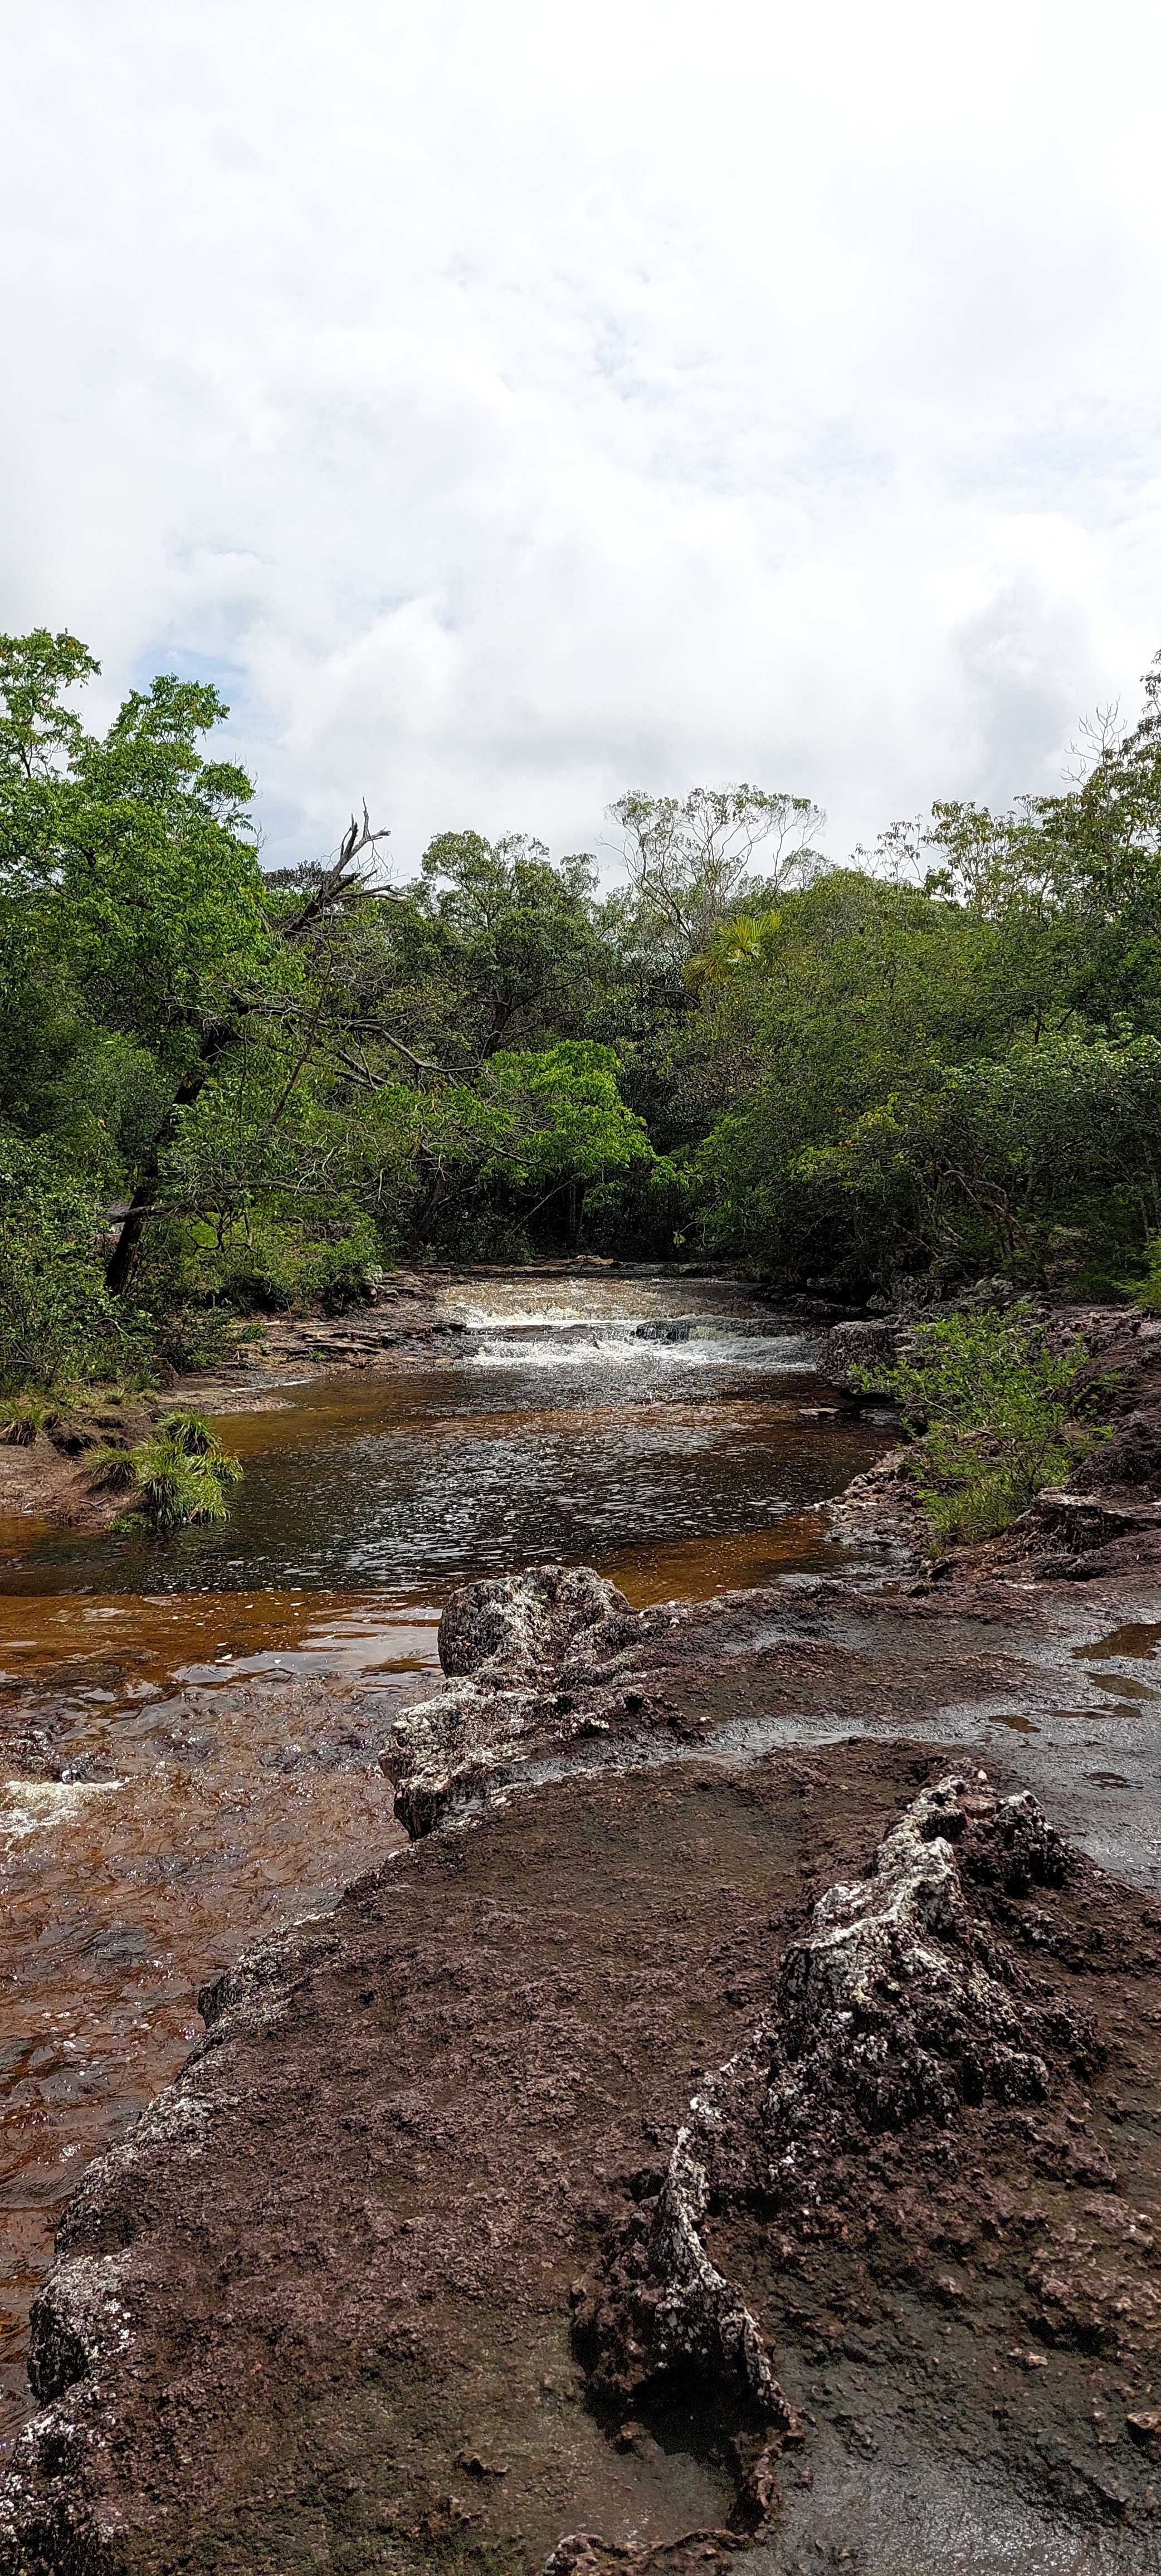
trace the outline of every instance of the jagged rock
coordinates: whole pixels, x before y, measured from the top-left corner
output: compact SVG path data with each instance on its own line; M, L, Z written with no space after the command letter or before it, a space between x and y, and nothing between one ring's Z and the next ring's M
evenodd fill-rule
M748 2536L726 2530L701 2530L690 2532L673 2541L647 2544L613 2542L591 2532L575 2532L561 2539L545 2562L543 2576L692 2576L746 2546Z
M443 1611L439 1629L439 1656L450 1683L440 1693L405 1710L392 1725L392 1751L382 1759L396 1783L395 1814L414 1838L431 1831L456 1798L465 1799L523 1749L530 1714L555 1687L591 1681L636 1631L637 1617L623 1594L589 1568L544 1565L512 1577L480 1580L456 1590Z
M1101 1491L1045 1488L1012 1525L1013 1536L1039 1544L1051 1555L1077 1559L1140 1531L1161 1531L1161 1504L1150 1502L1123 1502Z
M895 1362L899 1335L898 1318L883 1318L874 1320L853 1320L835 1325L821 1337L817 1364L818 1372L826 1383L846 1393L886 1393L885 1376ZM852 1371L864 1368L883 1373L881 1382L869 1389L856 1382Z
M1085 2017L1066 2006L1042 2007L1027 1969L1005 1949L971 1905L972 1882L1007 1895L1062 1883L1068 1850L1028 1792L1004 1800L953 1775L921 1793L882 1841L867 1878L835 1884L817 1901L806 1936L787 1944L778 1969L772 2006L745 2049L701 2082L660 2179L641 2177L641 2196L612 2234L602 2264L577 2295L576 2334L602 2400L632 2405L673 2371L694 2372L714 2392L732 2394L742 2423L765 2422L773 2435L740 2486L739 2507L754 2522L769 2506L776 2452L801 2438L800 2419L779 2385L756 2317L706 2252L701 2231L707 2214L752 2207L807 2223L833 2200L837 2163L862 2154L874 2136L922 2121L946 2129L975 2104L1039 2104L1050 2091L1052 2060L1091 2069L1101 2052Z
M1129 1493L1137 1504L1161 1500L1161 1411L1136 1409L1117 1425L1111 1439L1099 1446L1079 1468L1072 1481L1075 1493L1108 1495L1112 1492Z
M711 2198L708 2177L696 2151L699 2119L716 2117L711 2105L695 2096L691 2126L680 2131L653 2212L648 2241L647 2347L634 2336L628 2340L626 2361L633 2348L649 2355L639 2385L672 2368L694 2366L712 2383L732 2383L757 2414L787 2434L795 2428L796 2416L774 2377L756 2324L739 2293L726 2281L707 2255L698 2230ZM633 2394L632 2371L622 2368L620 2394Z
M525 1679L561 1664L582 1645L592 1660L599 1660L604 1645L617 1636L620 1621L631 1612L625 1595L586 1566L543 1565L511 1577L479 1580L461 1587L450 1597L439 1622L438 1643L441 1666L448 1677L479 1676L484 1666L493 1681Z
M830 1535L843 1545L869 1545L889 1550L894 1561L917 1568L925 1559L931 1546L930 1522L916 1487L913 1453L901 1448L890 1451L863 1474L854 1478L837 1498L826 1506Z

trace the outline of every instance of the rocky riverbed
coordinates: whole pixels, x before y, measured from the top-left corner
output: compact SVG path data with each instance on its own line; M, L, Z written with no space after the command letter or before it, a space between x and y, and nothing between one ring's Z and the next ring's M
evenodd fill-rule
M1115 1436L1076 1494L1042 1504L1002 1542L926 1567L903 1470L888 1463L843 1503L894 1546L878 1575L802 1577L712 1602L634 1610L615 1585L575 1566L464 1586L440 1622L444 1684L400 1693L379 1756L409 1841L319 1918L254 1952L202 1995L205 2039L135 2132L83 2178L34 2318L32 2374L40 2404L2 2489L4 2576L178 2570L679 2570L736 2557L757 2576L821 2569L1074 2575L1161 2567L1161 1858L1157 1343L1139 1318L1121 1325Z

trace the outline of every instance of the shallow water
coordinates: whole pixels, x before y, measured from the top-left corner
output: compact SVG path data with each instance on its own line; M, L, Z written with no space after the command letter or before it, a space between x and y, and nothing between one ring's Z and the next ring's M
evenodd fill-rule
M594 1563L638 1602L697 1597L844 1562L815 1507L882 1451L892 1427L838 1405L812 1375L813 1346L797 1326L766 1314L730 1282L472 1282L459 1297L464 1332L452 1362L395 1378L356 1374L281 1387L277 1409L232 1414L222 1429L247 1466L228 1524L158 1542L0 1524L0 1719L10 1754L0 1813L8 1907L0 1944L5 2147L0 2192L3 2399L10 2431L29 2410L22 2358L28 2300L48 2261L55 2214L84 2162L122 2132L198 2035L197 1984L278 1922L328 1906L344 1883L403 1842L377 1758L401 1690L436 1664L435 1624L447 1593L468 1578L556 1558Z

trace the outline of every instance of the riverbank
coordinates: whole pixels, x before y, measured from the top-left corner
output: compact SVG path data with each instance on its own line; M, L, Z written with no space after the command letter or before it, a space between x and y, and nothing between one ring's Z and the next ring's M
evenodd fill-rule
M584 1571L468 1585L440 1622L445 1683L419 1672L380 1698L368 1758L412 1841L347 1890L335 1910L256 1951L204 1995L207 2030L178 2083L81 2186L33 2338L40 2414L19 2446L5 2494L8 2571L368 2570L686 2567L746 2549L755 2576L842 2565L866 2576L1157 2569L1161 2025L1156 2018L1161 1843L1158 1541L1149 1491L1122 1472L1146 1459L1154 1351L1145 1337L1109 1449L1105 1486L934 1572L917 1558L903 1513L872 1521L898 1461L842 1500L891 1557L840 1577L810 1572L706 1601L631 1605L616 1585ZM792 2049L793 1960L849 1904L827 1890L889 1883L888 1840L937 1791L950 1829L907 1828L944 1872L936 1912L942 1991L984 1994L988 2066L947 2013L920 2043L945 2073L861 2146L808 2116L798 2130L802 2194L754 2193L755 2134L727 2095L742 2164L714 2176L705 2231L680 2238L695 2278L721 2280L777 2379L783 2410L722 2370L721 2302L666 2360L625 2367L625 2279L652 2318L665 2308L666 2174L708 2071L768 2041ZM875 1985L877 2045L906 2068L915 2042L896 2020L911 1970ZM320 1689L314 1731L340 1734L351 1678Z
M0 1442L0 1520L30 1517L63 1527L98 1530L110 1527L124 1507L124 1496L95 1487L85 1467L88 1454L99 1445L131 1446L149 1435L162 1415L178 1402L216 1416L260 1410L277 1402L280 1388L307 1382L324 1371L382 1367L398 1370L425 1364L449 1346L461 1326L439 1310L452 1273L385 1273L366 1306L336 1316L274 1316L244 1335L240 1326L232 1355L213 1370L176 1375L164 1390L128 1396L118 1389L96 1388L61 1402L61 1417L26 1446Z

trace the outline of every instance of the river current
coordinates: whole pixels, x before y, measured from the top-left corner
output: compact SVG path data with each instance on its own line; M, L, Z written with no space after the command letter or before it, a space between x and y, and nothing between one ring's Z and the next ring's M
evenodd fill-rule
M30 2409L23 2363L29 2300L50 2259L53 2226L83 2164L120 2136L198 2036L197 1985L282 1921L327 1908L345 1882L403 1843L377 1756L401 1692L439 1668L434 1636L443 1600L463 1580L554 1559L594 1564L638 1603L701 1597L842 1563L818 1508L887 1445L890 1421L843 1408L814 1375L815 1344L798 1320L773 1313L733 1282L578 1276L471 1278L445 1294L445 1315L458 1326L450 1358L389 1374L355 1372L265 1384L221 1427L247 1469L226 1525L154 1542L0 1522L0 1724L7 1756L0 1819L6 1902L0 1939L3 2159L0 2168L0 2436L10 2436Z

